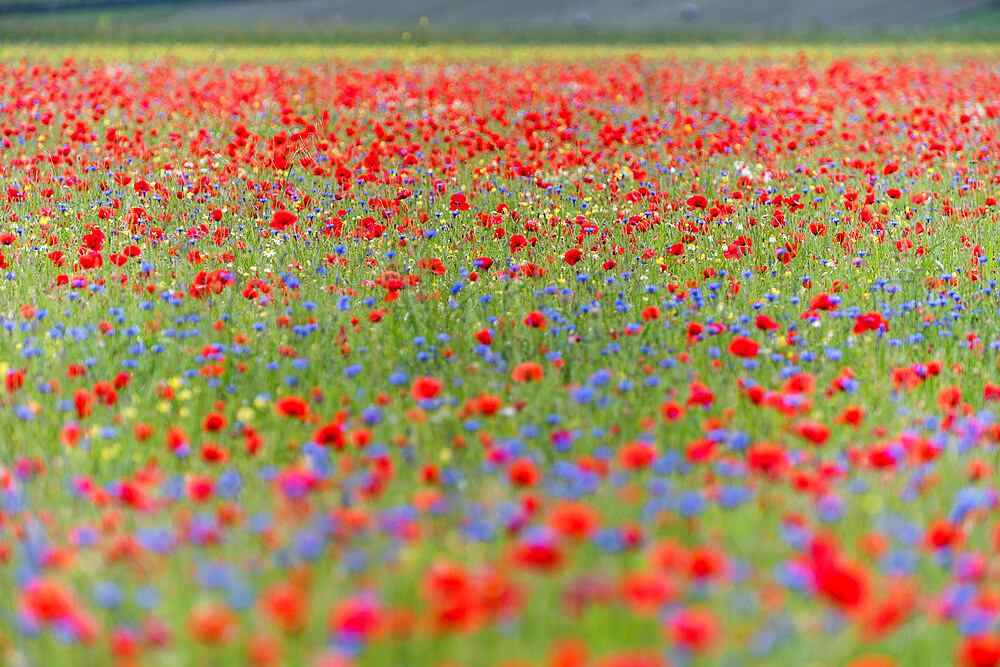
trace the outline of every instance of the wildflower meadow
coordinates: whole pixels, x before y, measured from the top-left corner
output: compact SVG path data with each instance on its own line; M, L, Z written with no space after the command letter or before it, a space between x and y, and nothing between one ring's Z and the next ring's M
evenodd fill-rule
M138 48L3 50L0 63L0 663L14 665L201 665L647 667L662 665L999 665L1000 661L1000 449L1000 291L1000 74L996 48L687 49L400 49L283 51L278 46L219 54L200 46L161 55Z

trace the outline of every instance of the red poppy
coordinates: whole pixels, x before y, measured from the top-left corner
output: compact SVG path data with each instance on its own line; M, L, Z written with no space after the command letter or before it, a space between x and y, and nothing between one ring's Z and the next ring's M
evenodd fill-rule
M750 468L766 475L773 476L777 474L786 467L788 458L784 448L775 443L762 442L750 445L746 450L747 463Z
M440 381L431 377L420 377L413 381L410 391L412 398L417 401L432 399L439 394L444 385Z
M823 423L812 420L801 420L794 425L794 431L801 437L814 445L823 445L830 436L830 428Z
M655 446L649 443L641 442L633 442L623 446L619 451L619 460L623 468L627 470L640 470L645 468L652 464L656 457L657 453Z
M289 395L280 398L275 402L274 407L276 413L282 416L303 419L309 414L309 407L307 401L301 397L294 395Z
M543 370L541 366L534 362L523 362L514 367L512 374L512 379L516 382L522 383L538 381L542 379L543 375Z
M284 631L290 633L299 631L303 628L308 618L308 602L306 594L298 587L285 581L272 586L263 592L261 599L262 606L269 619Z
M954 409L960 405L962 401L962 392L960 388L954 385L942 389L937 396L937 405L944 410L950 410Z
M318 444L326 446L331 446L337 449L342 449L346 443L342 426L338 423L329 423L316 429L312 436L312 441Z
M978 635L965 638L959 645L957 660L963 667L997 667L1000 663L1000 638L990 635Z
M853 329L853 333L858 334L868 331L885 331L889 328L888 323L879 312L871 311L858 316Z
M283 231L292 226L297 222L297 216L286 210L280 209L273 214L269 226L272 229Z
M536 466L528 459L524 458L520 458L511 463L507 470L508 478L513 485L523 487L534 486L539 482L541 475Z
M742 336L736 336L731 342L729 346L729 352L734 355L745 358L752 358L757 356L759 348L759 344L752 339Z
M545 328L546 320L544 314L539 311L531 311L526 317L524 321L525 325L531 328L541 329Z
M719 636L719 624L714 614L706 609L694 608L686 608L676 613L668 622L668 626L671 638L677 643L696 653L702 653L711 649Z
M224 416L217 412L211 412L206 415L202 422L202 428L204 431L213 432L221 431L226 425L226 420Z
M191 609L188 615L187 622L188 631L194 639L205 644L216 645L227 642L235 637L237 626L237 620L235 614L223 604L215 602L201 602Z
M757 329L766 331L780 328L779 324L773 319L766 315L761 314L756 317L755 324Z
M550 512L547 523L551 527L564 536L576 539L586 539L594 532L600 520L599 515L596 510L589 505L581 502L564 502L559 504Z

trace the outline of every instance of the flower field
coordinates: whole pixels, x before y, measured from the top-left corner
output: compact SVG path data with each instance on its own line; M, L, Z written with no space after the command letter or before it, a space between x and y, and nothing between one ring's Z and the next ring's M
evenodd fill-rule
M1000 70L991 51L877 53L871 50L687 53L574 49L540 55L419 51L290 58L276 47L225 58L5 50L0 65L0 652L2 664L643 667L657 665L1000 665L1000 449L1000 296L996 266L1000 249Z

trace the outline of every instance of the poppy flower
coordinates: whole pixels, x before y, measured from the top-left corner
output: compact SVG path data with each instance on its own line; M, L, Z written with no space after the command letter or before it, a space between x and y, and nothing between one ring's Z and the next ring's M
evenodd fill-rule
M960 405L962 401L962 390L958 387L954 385L941 389L937 396L937 405L944 410L950 410L954 409Z
M527 327L538 329L545 329L546 321L544 314L539 311L531 311L525 318L524 322Z
M845 408L844 411L835 417L835 421L838 423L845 423L855 427L859 426L864 419L865 415L865 411L861 406L851 405Z
M660 411L661 415L665 421L670 422L677 421L683 418L685 414L685 408L677 403L670 401L663 403L660 407Z
M327 624L332 634L336 637L340 637L350 640L368 639L374 636L384 628L387 621L386 612L379 600L372 595L366 594L357 594L348 597L335 604L329 612Z
M812 296L809 303L810 310L827 311L831 311L836 310L837 305L828 293L822 292Z
M801 420L793 426L795 433L812 444L818 446L824 444L830 436L830 428L823 423L812 420Z
M297 632L303 628L307 620L308 613L307 598L304 592L296 586L286 582L282 582L272 586L263 592L261 599L263 608L270 620L282 630L289 633Z
M514 461L507 469L508 474L508 478L514 486L527 487L536 485L539 481L541 476L537 468L529 459L522 458Z
M234 639L237 628L237 619L234 613L226 606L218 602L202 601L192 608L187 617L187 626L189 634L197 641L209 645L217 645L225 643Z
M202 422L202 430L209 432L217 432L225 428L226 420L224 416L216 412L211 412L206 415Z
M439 394L444 385L438 380L431 377L422 377L415 380L411 385L410 393L413 399L417 401L432 399Z
M755 325L757 329L765 331L774 330L780 328L779 324L775 320L764 314L756 316Z
M56 581L47 579L39 579L28 584L20 596L20 606L28 611L33 617L46 622L68 617L77 609L78 603L72 592Z
M288 395L280 398L275 401L274 408L276 413L285 417L291 417L303 420L309 413L309 407L307 401L301 397L294 395Z
M619 651L602 657L595 662L595 667L665 667L667 664L657 651L632 650L630 651Z
M745 358L752 358L757 356L759 348L759 344L752 339L741 336L736 336L731 342L729 346L729 352L734 355Z
M334 447L336 449L342 449L345 444L345 435L341 424L334 422L323 425L314 431L312 438L313 442L321 445Z
M632 571L623 576L620 585L622 596L631 609L638 613L643 615L654 612L664 604L677 598L679 594L678 587L670 578L659 572Z
M963 639L959 644L957 660L962 667L997 667L1000 663L1000 638L990 635L976 635Z
M513 546L510 550L509 557L511 562L527 569L545 572L550 572L561 567L565 561L565 555L559 545L552 541L534 541L530 542L522 542Z
M633 442L623 446L619 451L619 460L623 468L627 470L640 470L645 468L652 464L656 456L656 448L651 444L643 442Z
M541 380L543 376L543 370L541 366L534 362L522 362L514 367L511 375L514 381L520 383L533 382Z
M929 547L933 549L941 549L951 547L959 543L964 537L963 533L960 528L945 520L938 520L931 524L928 528L924 538L924 543Z
M860 565L850 560L839 552L835 546L825 539L814 539L811 549L812 565L816 587L822 595L838 606L847 610L858 608L868 597L870 590L870 583L868 574Z
M707 198L701 195L693 195L687 199L687 205L693 209L703 209L707 208L708 201Z
M555 531L567 537L575 539L585 539L591 536L596 529L600 519L596 509L585 503L573 502L564 502L553 508L549 515L547 522Z
M668 621L668 629L672 640L678 644L696 653L703 653L712 649L719 636L719 625L715 615L705 609L690 607L676 612Z
M270 222L269 227L278 231L283 231L292 226L297 222L297 216L283 209L280 209L273 214Z
M748 448L746 453L748 466L752 469L771 476L775 475L786 467L788 460L787 454L784 448L775 443L762 442L755 443Z
M716 442L708 438L701 438L688 443L686 450L686 457L689 462L694 463L701 463L708 462L714 459L717 450L717 446Z
M887 322L881 314L875 311L871 311L858 316L852 331L856 334L860 334L869 331L886 331L889 327Z
M877 655L867 655L855 658L847 664L847 667L898 667L898 663L889 657Z

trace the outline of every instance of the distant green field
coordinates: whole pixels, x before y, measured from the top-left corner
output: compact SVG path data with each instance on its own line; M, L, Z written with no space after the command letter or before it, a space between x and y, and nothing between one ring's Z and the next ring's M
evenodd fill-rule
M750 42L761 43L907 43L917 38L926 41L1000 41L1000 4L983 0L958 0L945 6L933 0L893 0L867 5L867 0L844 0L836 5L818 0L772 0L759 4L730 0L700 0L700 18L689 24L678 20L680 3L650 3L645 0L622 0L616 4L595 0L568 0L556 3L532 3L525 0L499 0L493 3L380 0L352 3L345 0L260 0L243 2L219 0L0 0L0 42L74 43L79 42L281 44L285 43L470 44L677 44ZM578 13L592 18L591 26L574 28L573 19Z
M198 3L202 0L0 0L0 13L19 13L28 14L51 13L64 13L84 10L125 8L157 6L161 8L173 8L186 6Z
M635 29L621 28L599 28L583 30L571 28L543 28L423 26L412 24L322 22L318 23L193 22L176 20L163 7L144 7L102 11L91 10L62 14L9 15L0 20L0 43L32 43L55 44L93 43L138 44L149 43L234 44L269 45L294 43L311 44L394 44L405 45L458 44L610 44L633 45L709 44L753 42L760 44L860 44L905 45L917 40L923 42L1000 42L1000 10L983 13L983 20L956 23L919 30L893 31L888 30L868 31L823 29L817 28L764 30L702 27L684 29L666 28Z
M995 4L981 9L963 13L955 17L942 22L942 28L953 30L977 30L1000 29L1000 4Z

